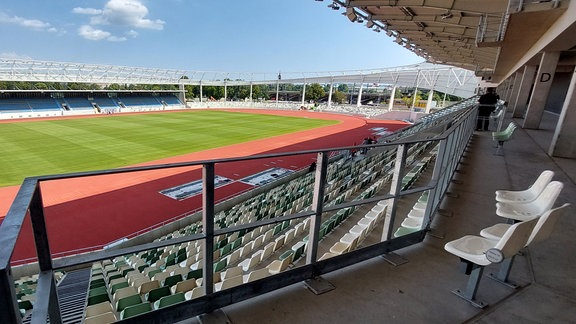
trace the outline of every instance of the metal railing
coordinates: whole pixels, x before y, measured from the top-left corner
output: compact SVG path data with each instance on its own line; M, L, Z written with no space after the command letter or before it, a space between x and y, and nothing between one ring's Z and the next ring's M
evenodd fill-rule
M203 284L204 296L125 320L121 322L174 322L212 311L224 306L244 300L300 282L315 278L326 273L421 242L430 228L430 223L444 196L461 157L475 127L476 119L476 98L472 98L427 116L421 122L385 138L381 143L365 146L375 150L393 150L395 157L389 191L383 194L336 204L326 204L325 199L330 152L355 150L359 147L345 147L234 158L201 161L50 176L26 178L23 183L0 229L0 306L0 323L20 323L21 319L10 262L24 220L29 215L32 225L40 271L31 323L44 323L48 316L51 323L61 323L62 319L58 302L54 274L56 270L88 266L94 262L154 249L202 239L204 245L202 263L204 283L213 282L215 262L213 253L215 237L241 231L249 231L262 226L277 224L292 220L309 218L308 238L305 253L305 264L299 265L275 275L217 292L211 284ZM63 179L136 172L194 166L202 165L202 233L194 234L117 249L109 249L55 259L51 253L46 224L50 220L45 218L40 184L46 181ZM215 228L215 187L214 183L215 167L229 163L307 154L317 153L317 166L314 175L314 187L311 208L294 213L224 228ZM383 237L377 243L320 261L318 256L322 218L324 214L346 208L376 203L381 200L389 200L389 213L381 228ZM423 227L413 233L395 238L392 234L398 220L398 199L426 191L429 193ZM426 183L407 189L402 187L402 180L408 172L410 149L422 144L431 143L437 146L432 174Z

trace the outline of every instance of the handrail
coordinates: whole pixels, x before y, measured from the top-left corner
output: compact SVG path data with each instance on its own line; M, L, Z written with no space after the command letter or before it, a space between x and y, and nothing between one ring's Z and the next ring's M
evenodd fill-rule
M334 151L348 151L359 147L353 146L220 159L86 172L35 177L25 179L0 229L0 300L0 304L11 306L0 309L0 322L21 322L10 266L10 260L20 228L28 210L33 226L40 269L44 275L40 276L36 300L32 316L33 321L43 321L48 313L52 322L61 322L59 306L54 294L55 288L47 275L58 269L75 266L150 249L203 239L205 245L203 261L204 277L209 283L214 267L210 246L216 236L244 229L249 230L268 224L273 224L310 216L309 239L306 250L306 264L259 281L259 289L254 290L254 284L249 283L226 290L213 293L211 285L204 285L206 296L176 305L168 311L163 309L136 317L138 322L163 321L173 321L180 320L277 289L404 247L421 242L429 227L434 212L438 208L474 128L476 112L475 97L435 113L406 129L387 137L384 143L360 146L375 149L391 149L396 150L392 180L392 187L398 187L408 169L407 158L410 147L420 143L434 142L438 144L432 176L427 184L407 191L393 190L388 194L325 207L325 181L328 170L328 156ZM203 166L203 233L180 237L123 248L98 251L55 259L51 253L46 231L46 220L44 216L39 183L43 181L194 166ZM214 165L227 163L307 154L316 153L318 157L314 184L312 209L294 214L290 214L229 228L211 229L215 219L214 206ZM381 199L391 199L391 217L383 226L383 233L390 233L396 216L396 201L399 197L429 189L429 200L422 229L412 234L392 239L389 235L376 244L325 260L318 261L316 255L318 247L320 218L323 210L333 210L375 202ZM424 130L437 134L426 137L422 136Z

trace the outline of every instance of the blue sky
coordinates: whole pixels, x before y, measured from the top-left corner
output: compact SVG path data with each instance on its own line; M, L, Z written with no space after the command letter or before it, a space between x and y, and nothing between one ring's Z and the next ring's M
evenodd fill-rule
M395 43L383 33L377 33L358 23L352 23L338 11L328 8L330 1L296 0L81 0L3 0L0 6L0 57L55 61L206 71L239 72L303 72L372 69L418 63L424 60Z

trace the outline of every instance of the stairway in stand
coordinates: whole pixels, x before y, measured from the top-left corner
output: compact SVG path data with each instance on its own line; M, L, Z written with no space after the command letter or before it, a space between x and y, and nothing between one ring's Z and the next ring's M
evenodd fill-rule
M65 275L57 286L58 296L62 320L63 324L68 324L81 323L83 316L91 271L91 268L86 268L69 272ZM23 321L23 323L30 323L31 319L29 314Z

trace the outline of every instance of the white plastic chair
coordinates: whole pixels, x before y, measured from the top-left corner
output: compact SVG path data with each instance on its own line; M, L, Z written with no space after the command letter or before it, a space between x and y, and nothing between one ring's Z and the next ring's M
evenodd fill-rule
M536 199L527 203L507 203L499 202L495 205L497 206L496 215L519 221L523 221L533 219L539 217L552 208L563 187L563 183L556 181L551 181Z
M497 241L478 236L468 235L456 240L446 243L445 250L459 257L467 263L466 274L470 275L466 291L454 290L453 293L469 302L473 305L480 308L484 308L487 304L475 300L475 296L477 291L484 267L492 263L499 263L514 256L526 245L531 234L537 222L537 218L531 220L517 223L511 226L504 234L501 239Z
M261 268L263 269L254 270L249 273L250 274L244 275L243 276L243 282L246 283L258 280L266 277L270 275L270 274L267 268Z
M502 190L498 190L495 192L496 196L496 201L500 202L509 203L527 203L532 201L536 199L550 182L554 176L554 172L549 170L544 170L532 185L528 189L519 191Z
M540 217L529 239L528 240L527 245L545 240L550 236L559 218L570 204L566 202L564 205L550 210ZM481 230L480 235L483 237L494 240L499 240L512 224L499 223L487 228Z

